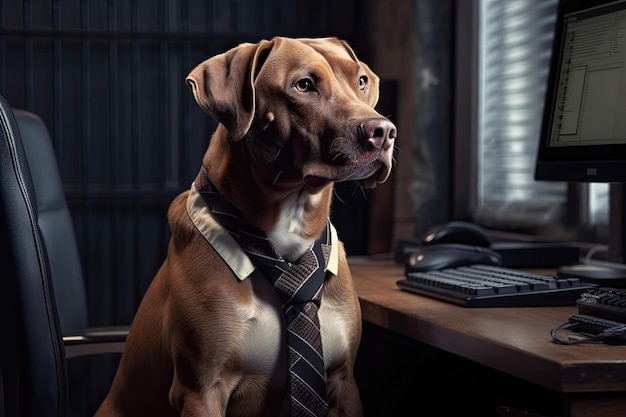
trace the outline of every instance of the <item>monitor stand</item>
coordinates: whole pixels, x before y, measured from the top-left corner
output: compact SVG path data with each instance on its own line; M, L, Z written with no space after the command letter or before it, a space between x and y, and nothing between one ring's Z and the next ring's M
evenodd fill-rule
M608 262L594 261L590 261L584 264L580 264L568 266L562 266L557 272L558 277L573 277L578 278L585 282L594 283L600 286L619 288L626 288L626 219L625 215L626 211L626 194L624 184L618 183L610 184L610 201L609 228L610 232L609 243Z

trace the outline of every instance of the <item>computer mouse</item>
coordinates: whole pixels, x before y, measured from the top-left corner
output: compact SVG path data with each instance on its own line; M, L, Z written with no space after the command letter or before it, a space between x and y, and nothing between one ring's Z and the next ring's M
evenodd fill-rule
M405 262L405 272L422 272L452 268L477 264L496 265L502 265L502 256L491 249L480 246L476 246L448 243L446 244L430 245L419 248L409 255Z
M431 245L445 243L455 243L485 247L490 247L493 241L485 229L478 225L473 223L461 221L452 221L447 223L435 226L429 229L425 235L423 240L425 245Z

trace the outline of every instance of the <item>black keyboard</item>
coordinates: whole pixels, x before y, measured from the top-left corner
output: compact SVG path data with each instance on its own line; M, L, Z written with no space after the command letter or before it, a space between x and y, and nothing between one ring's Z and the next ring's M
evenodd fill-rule
M626 323L626 290L602 287L585 291L576 302L579 313L584 315L593 316L617 322Z
M468 266L427 272L407 272L404 279L397 281L397 285L403 290L435 298L467 307L502 307L575 305L581 294L598 286L585 283L576 278L560 279L553 275L544 275L495 266L481 265Z

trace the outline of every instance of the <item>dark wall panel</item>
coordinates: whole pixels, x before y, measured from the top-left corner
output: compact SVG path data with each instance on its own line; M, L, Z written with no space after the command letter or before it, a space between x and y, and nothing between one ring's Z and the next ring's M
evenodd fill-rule
M142 295L164 257L169 233L166 217L167 207L176 194L187 188L195 176L216 122L199 109L184 82L185 75L200 61L245 41L252 42L277 35L300 36L338 36L348 40L365 60L367 48L367 26L364 18L365 4L356 0L341 2L326 1L250 0L213 1L197 0L114 0L91 2L75 0L17 0L0 2L0 93L15 107L31 110L43 118L52 135L69 204L75 220L91 310L91 324L129 323ZM367 200L353 187L343 187L349 190L341 195L335 220L352 254L360 254L366 249Z

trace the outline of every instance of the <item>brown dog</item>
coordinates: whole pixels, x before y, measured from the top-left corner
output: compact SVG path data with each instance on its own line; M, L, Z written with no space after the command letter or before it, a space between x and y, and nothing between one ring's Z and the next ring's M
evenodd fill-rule
M378 100L378 77L354 53L346 43L335 38L315 39L276 38L256 44L244 44L201 63L188 75L187 82L200 106L220 122L204 157L201 173L190 190L182 194L172 203L168 215L172 235L166 259L147 292L136 315L111 391L96 416L276 416L289 414L289 378L285 313L273 285L215 219L198 190L209 182L229 204L236 208L246 223L264 232L278 254L286 261L296 262L324 230L329 230L331 245L319 307L319 315L329 416L357 416L362 414L358 390L352 373L362 328L359 304L342 246L328 220L334 181L355 180L364 188L372 188L390 175L396 127L372 108Z

